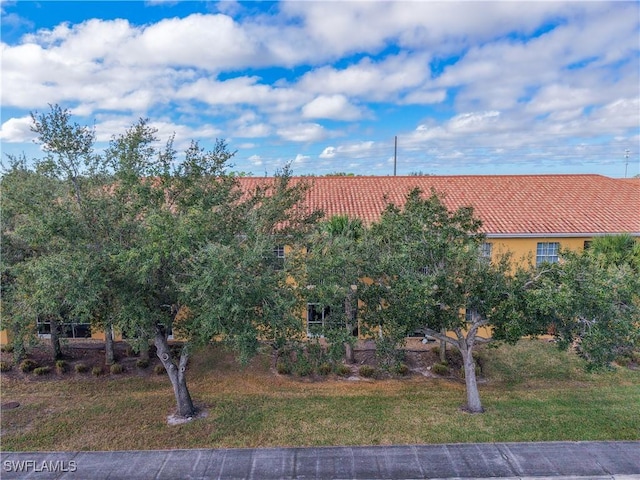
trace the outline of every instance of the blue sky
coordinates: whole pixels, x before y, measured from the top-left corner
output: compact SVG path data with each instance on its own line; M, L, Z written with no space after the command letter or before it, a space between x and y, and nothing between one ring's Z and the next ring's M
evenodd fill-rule
M620 177L640 174L640 2L570 2L292 1L288 2L122 1L2 1L1 141L3 154L41 155L29 128L31 111L46 112L50 103L69 108L79 122L95 126L100 148L140 117L149 118L164 141L174 132L179 150L195 138L205 147L224 137L235 154L235 170L268 176L289 162L295 174L324 174L339 171L368 175L393 174L394 136L398 137L397 174L419 173L445 175L470 174L590 173Z

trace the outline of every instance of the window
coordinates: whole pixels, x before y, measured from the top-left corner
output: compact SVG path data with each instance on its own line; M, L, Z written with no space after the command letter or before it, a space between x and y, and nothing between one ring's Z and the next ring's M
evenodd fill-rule
M275 259L275 263L274 268L278 270L284 268L285 253L285 249L283 245L279 245L273 248L273 255Z
M540 242L537 244L536 259L536 264L537 266L543 263L558 263L559 242Z
M69 322L59 322L57 328L59 337L64 338L91 338L91 326L89 323ZM49 338L51 334L51 322L47 319L37 319L37 331L39 336L43 338Z
M321 304L309 303L307 306L307 336L318 336L322 335L325 325L329 318L331 308L327 307L322 308Z
M585 250L586 250L590 249L592 241L584 241L583 248Z
M489 261L491 260L492 254L492 243L488 242L483 242L480 248L480 257Z

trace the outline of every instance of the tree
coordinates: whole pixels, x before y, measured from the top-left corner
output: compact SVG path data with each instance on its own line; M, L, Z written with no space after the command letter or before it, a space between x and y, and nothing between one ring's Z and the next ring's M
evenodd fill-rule
M373 283L363 282L364 321L371 326L377 326L380 332L392 331L400 338L419 328L428 334L455 347L462 354L467 394L466 410L477 414L483 410L478 391L473 353L478 344L488 342L489 338L481 336L481 329L512 320L515 316L513 299L514 278L507 275L510 267L507 255L492 262L481 257L479 250L485 238L480 233L481 222L474 217L472 208L463 208L450 212L435 191L425 199L417 188L408 194L403 208L390 204L383 213L379 222L372 225L365 242L368 248L367 277L373 279ZM453 332L453 337L442 332Z
M112 326L138 334L141 349L151 338L170 379L176 400L178 416L190 417L195 410L186 382L186 368L192 348L221 335L245 357L261 336L280 338L292 323L291 304L284 292L282 274L272 264L273 243L295 238L299 229L316 221L317 213L307 211L302 202L305 184L291 185L289 171L282 172L271 184L243 193L235 175L226 171L232 155L221 140L208 152L193 142L181 158L173 148L172 139L159 148L155 130L143 118L112 141L103 155L93 154L91 131L72 122L69 112L54 105L49 114L33 115L34 128L48 156L29 167L25 162L14 162L3 180L3 196L9 207L2 215L2 231L9 234L13 252L9 262L3 261L3 277L11 280L5 291L11 294L13 324L32 329L36 316L83 318L108 329ZM175 359L167 339L172 329L184 340ZM211 265L226 267L210 272ZM197 302L206 294L208 301Z
M522 306L529 320L527 328L539 331L549 329L555 336L561 349L574 345L576 351L586 362L587 368L591 370L606 368L617 357L630 354L640 346L640 286L637 267L637 244L633 238L624 235L599 238L592 243L593 248L581 252L563 251L559 263L540 267L538 273L525 289Z
M318 305L319 311L326 313L323 324L310 334L324 336L332 349L337 350L332 357L344 356L351 364L354 360L353 346L357 337L358 329L356 317L358 307L357 288L362 272L362 265L360 251L364 229L361 221L344 216L334 216L319 224L314 232L306 239L306 248L299 252L291 272L298 288L298 296L307 303Z

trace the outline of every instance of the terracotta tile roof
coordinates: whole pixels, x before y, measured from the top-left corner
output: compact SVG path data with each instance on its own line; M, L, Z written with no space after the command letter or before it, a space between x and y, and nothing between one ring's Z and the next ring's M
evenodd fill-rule
M537 235L630 233L640 235L640 182L595 175L509 175L487 176L476 175L472 176L402 176L306 177L312 184L307 201L311 207L323 210L327 218L338 214L361 218L366 224L377 220L388 201L402 206L407 192L416 186L428 194L432 188L444 195L444 200L449 209L473 205L475 213L483 222L483 231L488 235L520 236ZM242 189L248 189L273 179L267 178L245 177L241 179ZM295 182L301 181L301 177L294 177Z

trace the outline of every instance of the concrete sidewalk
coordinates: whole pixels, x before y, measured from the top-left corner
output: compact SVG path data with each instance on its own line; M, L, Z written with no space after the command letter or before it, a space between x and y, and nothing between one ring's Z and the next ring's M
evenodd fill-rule
M170 480L193 479L251 479L260 480L279 479L496 479L640 479L640 442L546 442L542 443L513 443L346 447L242 449L88 452L0 452L0 475L3 480L16 479L125 479L129 480L164 479Z

